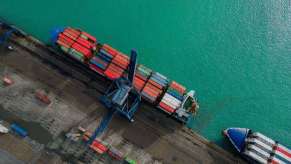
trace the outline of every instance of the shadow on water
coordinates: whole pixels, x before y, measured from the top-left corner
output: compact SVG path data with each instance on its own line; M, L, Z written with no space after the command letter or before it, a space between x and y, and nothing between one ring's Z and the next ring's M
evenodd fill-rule
M9 123L17 123L28 131L28 134L30 138L37 141L42 144L46 144L51 141L52 141L52 137L51 134L37 123L33 122L26 121L15 115L7 111L0 105L0 120L3 120Z

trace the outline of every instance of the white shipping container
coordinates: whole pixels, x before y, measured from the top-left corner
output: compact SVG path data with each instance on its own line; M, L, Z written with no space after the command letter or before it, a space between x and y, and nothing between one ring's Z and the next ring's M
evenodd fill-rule
M177 109L178 106L175 105L165 99L163 99L162 102L174 109Z
M264 143L259 140L255 138L249 138L245 141L249 142L253 142L261 146L262 147L263 147L268 150L271 151L273 150L273 147Z
M258 162L262 163L263 164L267 164L268 163L267 159L261 157L257 155L257 154L250 151L245 151L244 154L252 158Z
M254 150L257 152L258 152L264 156L264 157L269 158L270 157L270 153L265 151L254 145L249 144L248 147L249 149Z
M167 93L166 93L164 97L166 99L169 101L173 102L173 103L178 105L178 107L181 103L181 101L171 95Z
M267 142L268 142L273 145L275 144L275 141L271 139L260 133L256 132L252 134L252 135L261 139Z
M170 104L171 104L176 108L180 106L180 103L172 100L172 99L165 97L164 96L163 101L164 101Z

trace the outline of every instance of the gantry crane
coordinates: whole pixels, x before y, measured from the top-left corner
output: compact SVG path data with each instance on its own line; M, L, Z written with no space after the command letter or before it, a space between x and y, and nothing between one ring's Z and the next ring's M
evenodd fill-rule
M135 73L137 62L137 53L135 50L131 50L130 61L128 69L128 75L126 78L122 77L118 79L113 81L113 82L107 90L105 94L102 96L100 100L103 105L108 109L107 114L102 118L101 122L92 135L88 142L88 144L90 144L94 141L96 137L102 133L106 128L115 114L117 113L124 117L130 121L133 122L133 118L134 114L137 110L141 101L141 97L139 93L133 88L133 81Z

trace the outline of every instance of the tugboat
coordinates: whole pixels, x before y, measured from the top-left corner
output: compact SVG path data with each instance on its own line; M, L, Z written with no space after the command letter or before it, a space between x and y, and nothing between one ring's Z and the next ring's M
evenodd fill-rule
M269 164L291 164L291 150L266 136L258 132L254 132L251 130L247 128L228 128L223 131L223 133L230 141L238 153L239 153L246 159L250 162L252 163Z

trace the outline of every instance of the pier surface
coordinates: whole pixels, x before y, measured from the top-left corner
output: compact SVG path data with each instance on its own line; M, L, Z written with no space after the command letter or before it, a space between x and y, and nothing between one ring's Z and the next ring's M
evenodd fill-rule
M0 107L3 112L0 116L4 121L11 122L18 121L27 126L29 133L29 139L22 139L14 135L9 134L5 135L0 135L0 157L8 153L11 155L0 159L0 163L4 161L15 161L14 163L46 163L63 163L65 159L55 153L51 153L46 147L60 136L74 127L82 126L92 131L96 128L106 110L99 102L98 99L110 83L105 79L88 72L78 64L73 61L58 57L60 54L31 37L14 37L10 43L14 47L14 51L9 51L1 47L0 54L0 72L1 80L5 75L9 75L14 81L13 85L0 88ZM242 163L246 163L242 160L227 152L185 127L175 120L148 104L142 104L135 116L135 122L131 123L124 119L117 116L114 117L107 130L100 138L120 150L129 157L141 163L219 163L227 164ZM34 92L40 89L47 91L52 103L48 105L43 104L35 98ZM94 163L107 163L109 159L103 159Z

